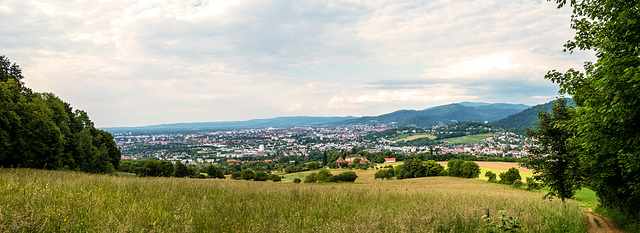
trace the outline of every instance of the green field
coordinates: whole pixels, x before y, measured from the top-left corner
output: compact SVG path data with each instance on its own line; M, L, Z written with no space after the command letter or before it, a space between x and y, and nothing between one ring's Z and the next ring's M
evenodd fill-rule
M448 177L434 177L399 180L373 180L374 170L356 171L360 177L353 183L301 184L228 180L169 178L145 178L96 175L72 172L35 170L31 169L0 169L0 232L228 232L477 232L483 230L481 216L488 210L494 218L500 210L506 210L509 215L519 218L520 224L527 232L586 232L585 221L577 202L570 200L565 208L559 200L545 201L541 199L542 193L530 192L480 180ZM335 175L340 170L332 170Z
M481 134L465 136L452 138L443 139L442 141L448 141L452 143L453 144L472 144L479 143L486 139L487 138L489 138L498 133L484 133L486 134Z
M436 136L431 135L427 133L406 133L399 135L389 140L396 141L401 141L399 142L405 141L409 141L417 139L426 137L432 139L432 140L436 138Z

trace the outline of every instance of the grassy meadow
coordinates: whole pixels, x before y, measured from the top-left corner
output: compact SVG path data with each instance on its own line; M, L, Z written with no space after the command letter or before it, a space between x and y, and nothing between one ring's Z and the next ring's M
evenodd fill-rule
M399 135L396 137L390 139L390 140L395 141L401 141L399 142L405 141L409 141L417 139L426 137L433 140L437 138L436 136L426 133L406 133Z
M474 144L479 143L485 140L485 139L489 138L498 133L484 133L486 134L481 134L465 136L444 139L441 141L448 141L453 144Z
M303 184L228 180L169 178L144 178L88 174L73 172L24 169L0 169L0 232L481 232L483 224L481 217L488 209L494 220L499 210L507 210L507 214L519 218L521 226L528 232L586 232L585 220L576 202L570 201L565 208L560 201L541 200L542 194L515 189L507 186L489 183L476 179L467 179L448 177L435 177L400 180L373 180L374 170L358 171L359 178L355 183Z

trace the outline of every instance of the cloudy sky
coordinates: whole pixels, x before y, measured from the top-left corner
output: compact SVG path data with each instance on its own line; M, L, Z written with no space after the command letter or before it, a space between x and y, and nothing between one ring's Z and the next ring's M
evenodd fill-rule
M461 101L537 104L553 100L558 87L542 77L550 69L565 70L572 67L579 68L584 61L593 60L593 54L588 52L562 53L562 45L575 34L569 27L570 9L556 9L553 2L529 0L490 0L370 1L348 0L341 1L183 0L33 0L3 0L0 4L0 52L22 67L27 86L39 92L53 92L74 107L87 111L97 127L135 126L169 123L243 120L284 116L350 116L377 115L401 109L420 109Z

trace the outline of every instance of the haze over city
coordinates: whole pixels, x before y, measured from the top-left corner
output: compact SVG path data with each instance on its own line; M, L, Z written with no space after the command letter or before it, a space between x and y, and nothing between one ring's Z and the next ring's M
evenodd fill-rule
M27 1L10 0L0 3L0 34L0 51L22 67L26 85L38 92L53 92L76 108L87 110L97 127L132 126L182 122L229 121L286 116L349 116L377 115L400 109L420 109L443 104L466 101L535 104L545 103L555 98L559 87L542 77L550 69L580 68L585 60L594 60L592 52L561 53L562 45L576 33L569 28L570 8L556 9L554 2L542 1L333 1Z

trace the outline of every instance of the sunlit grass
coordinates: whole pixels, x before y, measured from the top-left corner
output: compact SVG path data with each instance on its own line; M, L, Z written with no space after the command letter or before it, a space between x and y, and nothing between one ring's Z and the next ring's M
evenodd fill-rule
M121 177L70 172L23 169L0 169L0 232L246 232L482 232L482 216L487 209L495 216L499 210L507 210L507 214L520 218L521 226L529 232L586 232L585 223L577 203L571 200L565 208L559 201L543 201L540 193L533 193L479 180L448 177L435 177L400 180L373 180L375 170L357 171L359 177L355 183L295 184L291 182L263 182L231 180ZM332 170L332 174L339 174L342 170Z
M441 141L448 141L453 144L474 144L479 143L483 141L488 138L492 137L492 136L500 133L484 133L486 134L481 134L465 136L444 139Z
M400 142L405 141L409 141L417 139L426 137L433 140L437 138L436 136L426 133L405 133L403 134L402 134L390 139L390 140L394 141L398 141Z

